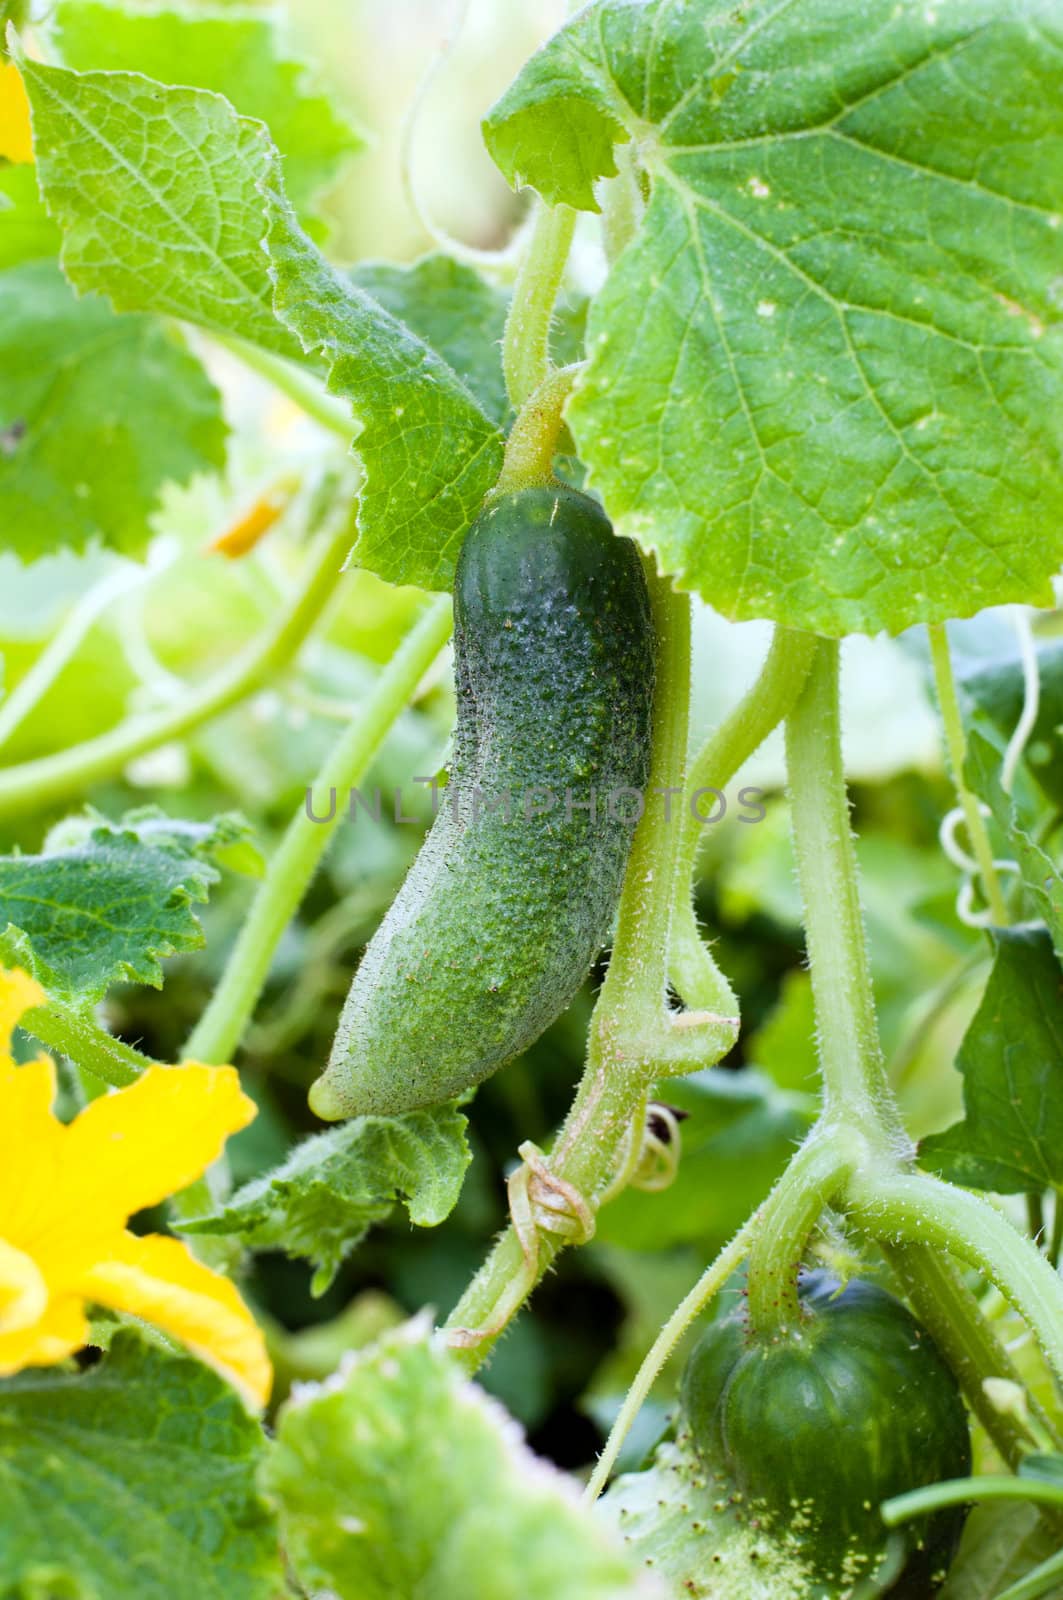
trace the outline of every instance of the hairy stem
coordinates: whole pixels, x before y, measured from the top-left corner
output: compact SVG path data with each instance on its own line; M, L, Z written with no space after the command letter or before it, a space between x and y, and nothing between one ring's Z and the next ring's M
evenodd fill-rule
M841 753L838 673L840 649L835 641L820 641L803 691L787 721L787 756L794 842L817 1027L826 1117L862 1132L878 1148L907 1149L907 1141L893 1094L887 1081L878 1032Z
M738 1268L748 1252L758 1219L754 1215L716 1257L665 1323L643 1361L630 1388L585 1490L585 1498L593 1502L603 1490L625 1440L657 1378L691 1324L708 1306L718 1291Z
M1006 1463L1014 1469L1031 1447L1030 1435L1017 1418L993 1405L983 1383L987 1377L998 1377L1025 1387L1019 1372L954 1263L932 1247L914 1243L886 1243L879 1243L917 1317L929 1332L954 1373L972 1409ZM1055 1433L1051 1420L1028 1394L1030 1410L1050 1437Z
M553 462L563 424L562 410L582 366L580 362L550 372L540 383L521 409L507 440L502 470L496 487L498 492L514 492L527 487L553 482Z
M564 205L550 207L540 200L525 256L516 279L513 298L503 337L503 368L510 402L519 411L548 374L550 326L575 226L575 211Z
M89 1012L79 1012L51 1002L31 1009L21 1017L20 1026L51 1050L59 1052L106 1084L121 1088L134 1083L146 1069L157 1064L149 1057L108 1033Z
M298 907L333 836L334 826L346 815L342 793L359 783L389 730L450 635L452 623L450 597L440 597L428 606L377 680L364 705L334 747L312 787L317 803L304 806L290 822L231 952L221 980L184 1050L189 1058L215 1063L228 1061L238 1045L263 988L279 940ZM327 816L332 809L335 815L327 822L312 819Z
M928 628L932 665L954 787L964 816L969 840L978 867L984 893L995 925L1007 926L1009 919L1006 902L994 862L988 831L977 800L967 787L964 778L966 743L953 672L945 624L932 624Z
M91 786L114 776L135 758L163 744L182 737L250 695L295 657L329 600L353 539L346 524L341 531L324 535L308 557L299 587L285 611L264 635L249 646L234 661L173 705L125 720L115 728L84 743L8 769L0 775L0 817L17 814L28 808L38 811L81 794Z
M1025 1320L1039 1342L1058 1382L1063 1382L1063 1281L1036 1246L983 1198L932 1177L871 1169L853 1180L847 1195L850 1211L873 1238L940 1249L968 1263L994 1284Z

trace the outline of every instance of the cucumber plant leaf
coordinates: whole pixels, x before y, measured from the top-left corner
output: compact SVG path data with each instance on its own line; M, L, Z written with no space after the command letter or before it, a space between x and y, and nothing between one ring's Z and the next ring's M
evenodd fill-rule
M260 122L238 116L221 96L201 89L166 87L136 72L77 72L22 58L20 65L32 108L38 175L45 204L63 231L61 266L77 290L105 293L117 311L155 311L248 340L281 354L298 357L298 345L273 315L266 258L262 249L266 218L259 189L275 159L267 129Z
M0 524L5 528L5 545L26 561L69 547L78 550L98 542L135 558L143 553L152 535L149 519L164 483L181 483L224 463L227 431L219 394L178 332L147 315L118 316L99 295L77 298L53 261L40 259L0 271ZM7 218L0 218L0 257L4 254Z
M465 1136L467 1119L450 1104L394 1117L362 1116L299 1143L281 1166L245 1184L217 1213L181 1223L181 1231L192 1234L234 1235L253 1248L278 1248L311 1261L317 1269L312 1290L319 1295L329 1287L341 1263L375 1223L384 1220L401 1200L415 1226L432 1227L444 1221L457 1203L471 1155Z
M86 1373L31 1368L0 1383L0 1594L101 1597L135 1592L140 1600L274 1600L283 1590L274 1522L256 1487L255 1474L267 1448L263 1433L231 1388L209 1368L186 1356L171 1355L130 1329L116 1332L105 1357Z
M798 1540L769 1537L754 1518L742 1512L741 1501L724 1475L710 1474L682 1440L661 1445L649 1469L618 1478L601 1501L601 1511L620 1534L632 1556L640 1562L647 1561L668 1585L667 1594L711 1595L716 1591L729 1600L772 1600L781 1596L814 1594L822 1600L841 1600L842 1588L819 1584L803 1560Z
M302 230L284 194L274 187L269 194L270 224L267 242L277 315L298 336L306 353L326 357L330 390L349 400L362 427L357 446L365 470L354 559L390 581L435 589L449 589L461 540L498 475L502 457L502 435L470 388L441 354L329 263Z
M619 530L657 552L663 568L731 618L765 617L828 634L894 630L1012 600L1051 603L1050 579L1063 556L1063 299L1063 17L1043 0L966 0L930 7L831 0L675 5L672 0L596 0L534 55L485 121L485 139L506 177L534 185L549 201L591 207L593 180L614 170L613 145L626 141L651 190L643 225L594 300L588 326L589 369L567 412L581 455Z
M94 817L76 818L54 830L44 854L0 856L0 931L0 964L25 966L55 1000L83 1003L99 1000L111 984L125 980L162 987L162 958L203 946L204 936L193 906L207 901L210 888L221 876L215 859L242 843L246 826L232 816L219 817L213 824L175 823L152 811L132 813L119 824Z
M956 1064L964 1076L965 1121L920 1142L920 1164L968 1187L1001 1193L1038 1192L1050 1187L1063 1189L1063 974L1046 930L1032 929L996 931L996 956L984 997L963 1041Z
M156 4L129 6L97 0L63 0L50 15L48 34L63 64L76 70L136 71L165 82L176 79L184 86L214 91L225 96L240 114L264 121L283 160L285 186L299 212L311 209L315 196L335 178L344 161L363 146L364 140L313 80L304 63L288 58L273 15L232 8L201 7L191 10Z
M398 1595L431 1594L434 1600L494 1600L501 1595L520 1595L522 1600L621 1600L641 1594L634 1571L588 1511L581 1510L568 1482L528 1451L511 1419L462 1374L447 1352L433 1345L427 1324L419 1320L384 1336L374 1347L351 1355L338 1374L321 1387L306 1385L279 1415L276 1448L264 1471L264 1486L278 1503L284 1545L299 1580L312 1592L327 1591L342 1600L393 1600Z

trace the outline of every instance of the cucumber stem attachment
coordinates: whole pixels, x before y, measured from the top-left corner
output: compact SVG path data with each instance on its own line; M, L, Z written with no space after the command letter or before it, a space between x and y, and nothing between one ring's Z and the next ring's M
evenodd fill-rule
M552 371L542 380L522 407L506 443L503 463L495 493L509 493L553 482L553 463L563 425L563 408L583 367L583 363L574 363Z

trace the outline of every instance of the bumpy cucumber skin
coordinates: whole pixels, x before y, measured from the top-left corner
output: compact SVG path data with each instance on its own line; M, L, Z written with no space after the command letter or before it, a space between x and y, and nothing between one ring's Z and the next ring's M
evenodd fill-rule
M800 1538L820 1578L853 1576L853 1563L883 1550L887 1535L877 1508L888 1497L941 1479L967 1476L972 1462L968 1422L955 1379L927 1333L898 1300L873 1284L853 1280L841 1291L828 1273L806 1274L800 1286L801 1302L810 1315L801 1328L767 1344L751 1339L742 1308L712 1323L692 1353L683 1378L682 1407L695 1446L712 1466L725 1467L754 1509ZM945 1510L902 1531L913 1542L907 1565L892 1594L929 1596L952 1556L966 1515L961 1508Z
M343 1011L327 1071L310 1092L313 1109L328 1119L367 1113L394 1114L447 1100L471 1088L530 1045L571 1001L610 931L633 833L632 821L608 814L606 795L623 787L644 791L649 769L654 651L647 587L636 548L617 536L595 500L561 486L528 489L495 499L471 528L459 559L455 589L455 666L458 712L449 780L435 822L392 907L366 950ZM545 815L524 815L538 804L534 789L548 790L558 801ZM510 792L513 818L486 805ZM577 804L597 793L596 818ZM475 791L484 797L474 818Z

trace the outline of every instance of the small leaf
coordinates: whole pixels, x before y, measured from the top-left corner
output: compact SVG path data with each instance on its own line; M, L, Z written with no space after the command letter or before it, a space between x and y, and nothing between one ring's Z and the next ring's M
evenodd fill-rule
M1055 1453L1051 1454L1032 1454L1023 1458L1018 1470L1018 1475L1057 1485L1063 1487L1063 1454Z
M1063 21L1043 0L954 0L946 6L846 0L708 0L703 4L600 0L583 8L525 67L484 123L487 142L510 182L529 182L551 201L592 207L592 180L613 170L612 142L628 139L651 194L642 227L593 301L588 327L589 368L566 413L580 452L618 530L658 554L662 568L730 618L765 617L830 635L900 629L1012 600L1051 604L1050 581L1063 555L1063 304L1058 293L1063 182Z
M921 1164L960 1184L1001 1193L1038 1192L1048 1187L1063 1187L1063 975L1047 932L1042 929L996 931L996 960L982 1001L961 1046L956 1065L964 1075L965 1121L922 1141L919 1154Z
M342 1262L375 1222L382 1221L401 1200L415 1226L431 1227L443 1222L457 1202L471 1156L465 1137L467 1119L450 1104L397 1117L360 1117L300 1143L280 1167L247 1183L217 1213L180 1224L183 1233L235 1235L254 1248L280 1248L313 1262L317 1269L312 1290L317 1294L325 1292Z
M111 1338L109 1355L84 1375L32 1368L0 1385L0 1594L75 1595L91 1600L136 1593L137 1600L275 1600L282 1591L275 1527L255 1487L255 1471L265 1452L265 1436L228 1385L206 1367L188 1357L173 1357L135 1333L121 1329Z
M342 163L364 143L353 127L312 80L304 64L287 58L274 18L235 10L189 11L156 4L129 7L96 0L64 0L55 10L49 33L65 66L77 69L131 70L165 82L176 78L182 86L211 90L225 96L240 114L264 121L283 159L286 188L299 211L309 208L316 195L334 179Z
M444 357L329 264L301 229L283 195L275 190L269 195L271 220L268 241L277 315L298 335L306 352L327 357L330 390L348 399L362 427L357 445L365 470L354 559L390 581L433 589L449 589L461 541L499 473L502 455L501 431Z
M205 902L220 874L211 857L231 847L247 831L239 820L226 816L211 824L180 823L150 811L132 813L119 825L94 816L71 819L53 831L45 854L0 856L0 931L0 963L26 965L54 1000L98 1001L112 983L129 980L162 987L161 958L202 946L203 932L192 907Z
M398 1596L429 1595L436 1600L633 1600L642 1592L634 1573L589 1512L580 1508L572 1484L528 1451L511 1419L464 1376L446 1352L433 1346L425 1324L415 1321L347 1360L338 1375L319 1387L306 1386L280 1413L276 1450L266 1469L264 1485L278 1503L285 1548L301 1583L314 1592L326 1589L340 1600L397 1600Z
M274 317L263 241L266 215L259 190L276 158L265 126L237 115L221 96L198 89L173 88L131 72L76 72L23 59L20 64L32 107L39 180L47 208L64 231L61 265L75 288L105 293L118 311L157 311L297 357L298 345Z
M151 537L149 519L164 483L186 483L193 475L224 463L226 431L219 394L177 333L149 315L117 316L99 296L76 297L52 260L41 260L0 271L0 524L5 528L5 545L26 561L69 547L78 551L97 541L132 557L143 553ZM0 218L0 258L5 252L5 230L13 222Z
M1057 1543L1050 1525L1031 1504L1003 1501L976 1505L967 1519L959 1550L938 1600L995 1600L1009 1584L1022 1577L1054 1551Z
M974 793L988 804L1008 843L1009 852L1017 862L1025 886L1036 911L1048 927L1059 960L1063 964L1063 871L1033 836L1039 827L1039 807L1019 782L1012 798L1005 793L1000 780L1001 740L988 738L976 725L968 733L965 775Z

